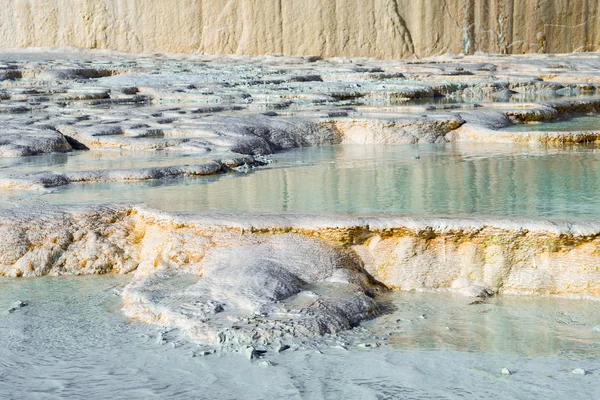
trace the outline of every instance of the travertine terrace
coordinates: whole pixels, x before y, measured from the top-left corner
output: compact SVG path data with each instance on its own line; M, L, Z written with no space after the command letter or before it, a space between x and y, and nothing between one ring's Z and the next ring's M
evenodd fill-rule
M150 166L144 169L23 173L14 170L0 175L2 187L51 187L76 182L150 179L171 176L211 174L232 168L266 162L259 157L294 147L344 143L405 144L462 141L554 143L595 142L600 134L596 131L511 133L495 131L516 122L549 121L579 113L593 112L600 107L600 97L596 97L599 59L594 55L506 57L495 56L448 57L419 61L383 61L371 59L292 57L129 56L88 52L24 52L3 54L0 114L4 125L0 154L6 157L27 156L84 149L119 149L131 151L152 151L165 150L201 155L195 164Z
M0 251L0 273L9 276L73 275L113 273L133 273L133 280L123 293L126 314L135 319L181 329L194 339L215 344L266 343L298 337L304 339L344 330L378 314L377 294L387 289L456 291L467 296L483 298L499 293L511 294L560 295L592 298L599 295L598 240L600 229L598 224L562 224L501 220L474 220L376 217L332 218L302 215L273 216L265 215L207 215L199 217L178 217L137 208L105 207L66 209L47 206L43 213L19 209L3 212L0 221L5 240ZM238 327L232 331L226 310L241 310ZM276 322L267 317L273 314L279 315ZM287 323L282 314L292 318Z
M75 198L60 206L24 201L12 205L6 194L17 191L41 193L83 183L108 185L245 171L270 164L272 154L299 147L341 144L430 144L455 142L526 143L534 147L599 141L600 130L512 132L500 130L510 125L559 120L596 112L600 106L600 57L593 54L514 56L449 56L413 61L385 61L363 58L277 57L169 55L137 56L104 52L48 50L20 51L0 55L0 118L2 126L0 185L2 189L0 275L17 277L114 273L133 274L132 283L122 292L127 315L148 322L182 328L191 338L218 343L247 343L337 333L379 314L378 294L387 290L445 290L476 297L504 294L546 294L589 297L600 296L598 221L565 222L490 218L465 219L422 216L347 216L219 214L207 209L195 216L172 215L141 206L114 205L118 198L107 199L106 206L82 207ZM87 162L63 165L46 160L41 168L35 163L41 155L88 154ZM222 313L233 307L244 311L243 329L231 330ZM108 162L94 155L113 151L113 159ZM275 322L267 316L273 313L291 318Z

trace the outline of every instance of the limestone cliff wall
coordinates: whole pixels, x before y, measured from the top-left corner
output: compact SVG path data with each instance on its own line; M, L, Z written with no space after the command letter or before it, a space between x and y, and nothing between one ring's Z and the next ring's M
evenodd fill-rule
M595 51L600 48L599 2L594 0L3 0L0 12L0 48L39 46L68 46L109 49L131 52L186 52L256 54L274 53L331 56L370 56L383 58L422 57L446 53L472 53L478 51L505 53Z

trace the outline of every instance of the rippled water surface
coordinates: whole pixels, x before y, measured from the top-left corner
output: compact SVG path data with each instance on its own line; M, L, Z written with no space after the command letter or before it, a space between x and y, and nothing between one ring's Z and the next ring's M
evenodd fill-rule
M74 184L49 192L10 192L10 201L34 198L56 203L92 203L115 202L145 203L152 207L168 211L189 213L225 211L291 213L314 212L337 213L388 213L418 215L489 216L563 219L596 218L600 209L600 153L597 145L588 145L553 148L490 144L407 145L349 145L303 148L274 155L274 164L247 173L233 173L211 177L167 179L142 182Z
M84 397L98 399L139 399L164 398L181 399L290 398L294 399L343 398L379 399L385 398L424 399L496 398L500 399L531 398L560 399L565 398L596 399L600 389L598 362L600 358L600 334L592 330L598 323L597 302L551 298L500 297L479 305L464 297L440 293L393 293L388 295L389 313L344 336L348 343L379 343L380 347L365 348L354 345L290 351L265 356L277 365L262 367L235 354L215 354L204 357L190 357L197 346L179 339L176 332L128 321L121 313L118 292L130 279L121 276L66 278L0 279L0 394L7 399L76 399ZM11 313L7 312L18 299L29 304ZM160 332L167 332L167 343L159 344L156 339ZM584 368L590 373L582 377L571 372L575 368ZM506 367L515 373L505 377L499 371Z

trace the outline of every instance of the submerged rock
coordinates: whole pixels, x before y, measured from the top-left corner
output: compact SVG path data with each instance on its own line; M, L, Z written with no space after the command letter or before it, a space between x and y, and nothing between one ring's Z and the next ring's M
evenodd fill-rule
M267 360L261 360L257 362L257 365L264 367L271 367L277 365L277 364L271 361Z
M380 347L380 344L378 343L361 343L357 344L357 347L362 348L375 348Z
M8 313L12 313L20 309L29 305L28 302L27 302L19 300L18 301L17 300L9 310L8 308Z
M290 349L290 346L285 344L278 344L275 348L274 350L279 353L280 353L289 349Z
M451 288L466 296L471 297L486 298L493 295L494 291L481 282L474 282L469 279L463 278L455 280L452 284Z

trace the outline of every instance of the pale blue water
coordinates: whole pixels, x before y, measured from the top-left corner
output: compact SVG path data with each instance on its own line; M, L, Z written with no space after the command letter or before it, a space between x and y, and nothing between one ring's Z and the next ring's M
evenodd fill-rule
M467 398L522 399L597 399L600 388L598 365L600 334L592 331L597 319L597 302L537 297L502 297L491 299L486 304L470 305L471 299L456 295L427 293L389 293L390 312L343 335L345 339L382 343L375 349L321 347L319 352L307 349L280 353L269 352L264 356L276 365L265 368L236 354L220 353L202 357L190 357L199 347L181 339L176 332L127 320L120 311L121 302L118 293L129 280L126 276L88 276L84 277L0 278L0 398L5 399L267 399L463 399ZM11 313L6 312L18 299L29 304ZM585 376L574 375L571 370L582 367L591 373ZM500 370L505 367L515 372L512 376L501 375ZM161 332L167 332L165 344L162 338Z
M139 151L113 150L76 151L69 153L59 153L30 157L8 157L0 158L0 171L15 171L31 173L47 170L63 172L68 171L128 169L153 167L202 163L215 158L223 158L232 157L232 153L228 152L189 153L182 151Z
M91 184L74 184L50 193L28 192L10 192L11 199L38 199L63 204L116 202L141 203L166 211L190 213L229 211L280 213L383 213L419 215L480 216L570 219L596 219L600 208L600 150L596 145L555 148L535 148L519 145L465 144L407 145L350 145L304 148L275 155L273 164L249 173L233 173L211 177L171 179L143 182Z
M562 121L537 123L519 124L512 125L503 129L506 131L518 132L539 131L581 131L600 130L600 116L582 116Z

